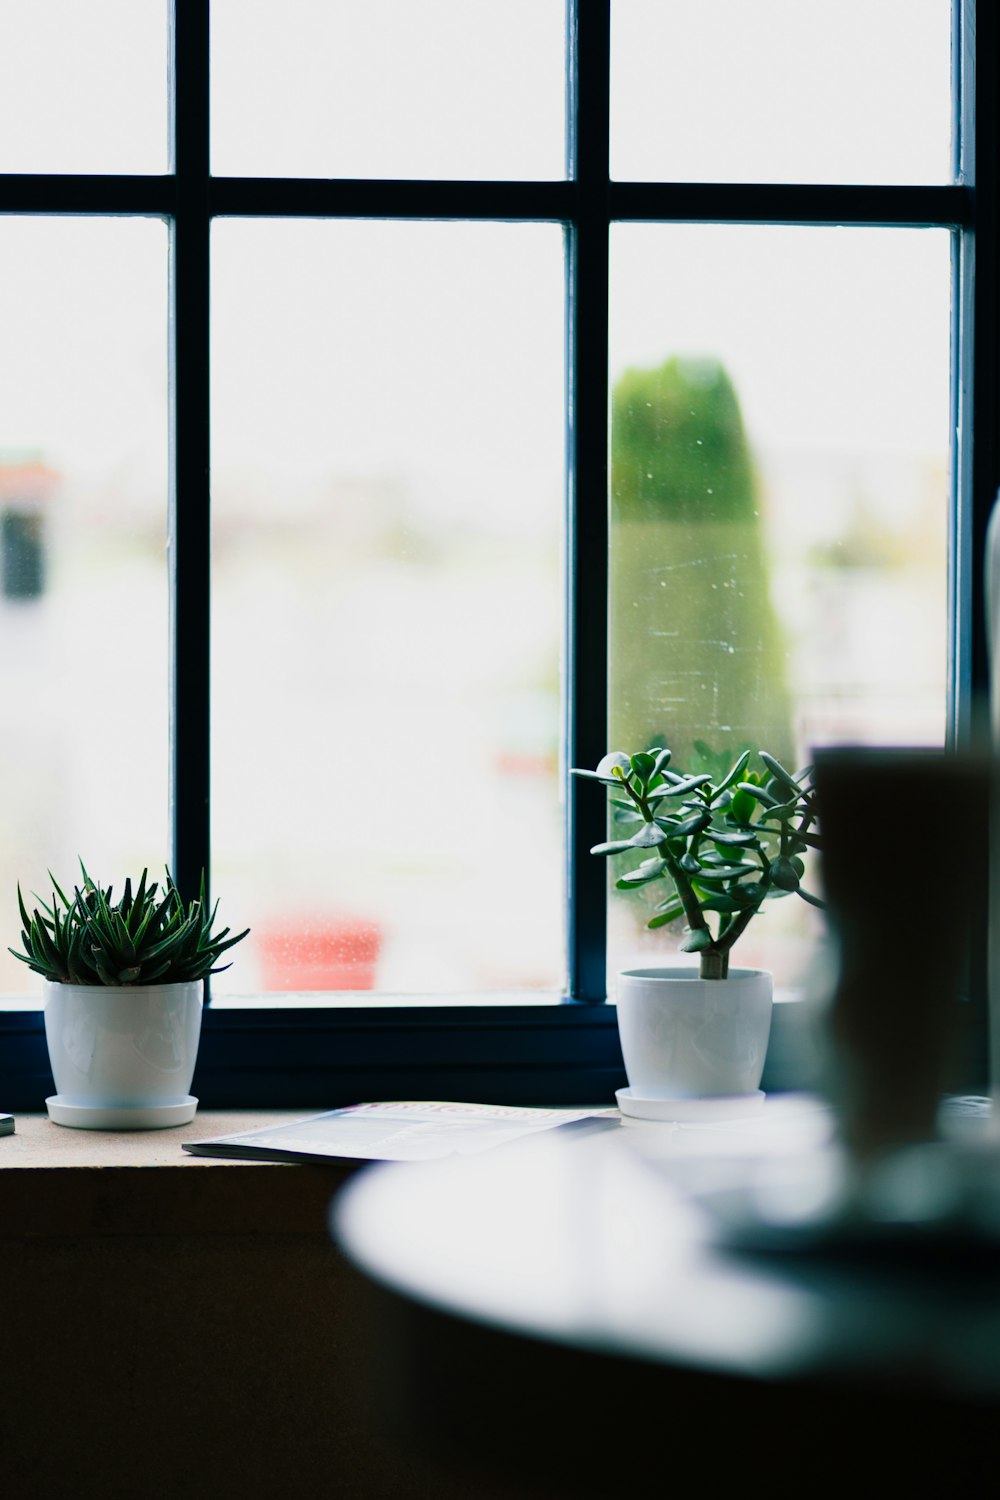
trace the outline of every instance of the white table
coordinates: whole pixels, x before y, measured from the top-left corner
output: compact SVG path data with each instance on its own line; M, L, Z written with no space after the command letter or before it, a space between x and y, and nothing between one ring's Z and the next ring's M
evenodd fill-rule
M721 1487L766 1476L765 1491L802 1494L805 1465L864 1494L881 1482L895 1487L986 1479L984 1454L1000 1450L1000 1275L990 1256L908 1265L903 1258L738 1254L720 1246L714 1222L698 1204L707 1184L736 1181L776 1158L804 1159L831 1138L831 1117L814 1100L776 1099L742 1123L681 1127L617 1122L597 1133L571 1127L484 1155L429 1164L376 1166L353 1179L334 1204L335 1238L378 1290L373 1302L376 1390L394 1429L512 1484L511 1494L598 1494L626 1474L646 1484L684 1465L707 1464Z

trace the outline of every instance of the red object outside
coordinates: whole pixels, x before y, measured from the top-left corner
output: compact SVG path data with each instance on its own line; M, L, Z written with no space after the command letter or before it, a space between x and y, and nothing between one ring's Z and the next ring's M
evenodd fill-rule
M299 928L285 926L256 932L261 961L263 989L283 991L328 990L369 990L374 988L377 963L381 947L382 933L377 923L360 919L341 919L318 925Z

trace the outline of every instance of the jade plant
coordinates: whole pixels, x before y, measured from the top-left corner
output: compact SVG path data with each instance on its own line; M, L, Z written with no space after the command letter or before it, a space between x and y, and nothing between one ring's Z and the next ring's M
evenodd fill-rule
M199 980L230 965L215 966L220 955L247 935L249 928L231 937L229 927L213 934L218 903L208 912L203 874L198 898L185 903L168 870L162 890L156 882L148 883L145 869L134 890L131 879L126 879L120 899L114 900L112 887L103 888L91 879L81 861L82 881L69 899L52 875L53 893L49 904L34 896L40 904L30 914L18 886L24 952L8 950L48 981L93 986L146 986Z
M683 919L685 937L680 951L698 954L701 978L725 979L731 950L766 900L795 894L817 908L825 903L802 887L806 850L822 848L817 825L811 766L792 775L768 752L746 749L717 782L710 773L686 774L670 768L671 750L658 747L630 755L611 751L593 771L578 769L573 774L600 782L610 790L612 818L621 836L594 846L591 852L602 857L646 853L647 857L616 880L617 888L626 892L662 881L668 889L646 925L656 929ZM763 770L749 769L755 752Z

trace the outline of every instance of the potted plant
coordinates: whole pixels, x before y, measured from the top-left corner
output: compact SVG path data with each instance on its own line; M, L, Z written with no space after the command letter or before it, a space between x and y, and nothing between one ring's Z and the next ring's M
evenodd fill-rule
M46 1100L49 1117L57 1124L94 1129L163 1128L191 1121L199 1102L190 1093L200 1034L205 976L219 971L218 958L247 935L247 930L232 936L228 927L214 934L218 903L208 912L203 877L198 898L185 903L168 870L162 890L143 873L136 886L127 878L120 898L90 878L81 861L82 881L69 899L53 877L53 897L29 913L18 887L24 952L8 950L44 979L46 1040L57 1093Z
M762 770L750 769L754 751L747 748L717 781L710 772L684 773L671 767L671 750L658 747L634 754L608 753L594 770L573 771L608 787L617 837L593 847L594 855L639 857L617 880L617 889L629 891L655 884L665 891L647 924L651 929L684 922L682 952L698 954L698 967L638 968L618 975L618 1026L629 1086L618 1094L623 1111L649 1118L680 1118L686 1114L731 1112L762 1096L759 1090L771 1024L772 976L764 970L729 968L732 949L766 901L795 894L816 907L824 903L802 886L805 853L821 846L810 767L792 775L768 752L756 751ZM708 1112L691 1101L713 1101Z

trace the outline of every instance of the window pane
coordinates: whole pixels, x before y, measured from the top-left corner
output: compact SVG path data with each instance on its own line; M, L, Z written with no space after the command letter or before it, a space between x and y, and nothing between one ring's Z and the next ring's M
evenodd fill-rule
M0 172L123 173L155 174L167 171L167 9L165 0L34 0L0 0Z
M681 770L696 757L696 739L728 758L751 742L799 768L815 746L832 742L942 743L946 692L950 269L947 231L654 225L617 227L613 236L612 322L612 745L625 750L669 743ZM741 941L738 957L792 979L808 927L808 907L795 897L772 904ZM655 886L614 898L610 972L671 946L671 929L649 933L644 927L645 898Z
M218 989L375 988L397 992L453 992L558 987L562 980L561 823L558 794L560 561L564 447L562 237L556 225L229 222L215 226L213 364L214 864L217 887L254 932Z
M252 0L214 0L212 10L213 170L220 175L474 179L558 179L565 176L565 0L419 0Z
M0 315L4 356L0 364L0 776L0 883L8 916L16 918L15 889L49 893L47 869L63 884L78 880L80 856L93 876L114 884L147 864L158 877L169 857L167 808L166 349L166 229L157 220L0 218ZM5 952L1 987L7 991L38 990L41 982Z
M612 176L621 180L897 183L944 182L952 178L950 0L756 0L612 0Z

